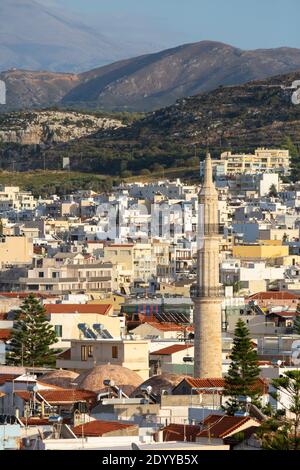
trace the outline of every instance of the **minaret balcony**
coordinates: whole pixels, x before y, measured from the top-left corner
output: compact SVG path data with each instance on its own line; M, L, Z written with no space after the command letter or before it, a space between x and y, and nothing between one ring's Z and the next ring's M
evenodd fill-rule
M224 297L224 287L221 285L216 287L204 286L199 286L195 284L191 286L190 291L190 295L192 299L211 298L219 298Z
M224 235L224 225L215 224L205 223L202 227L200 222L200 231L199 229L200 234L201 236L201 234L205 236L215 236Z

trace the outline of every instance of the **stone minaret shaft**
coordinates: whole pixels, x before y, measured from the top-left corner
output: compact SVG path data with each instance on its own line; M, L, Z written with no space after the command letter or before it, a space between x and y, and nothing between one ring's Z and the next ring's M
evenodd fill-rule
M203 378L222 377L222 344L221 321L221 307L222 297L219 279L219 245L220 241L219 234L218 209L218 193L213 182L212 171L212 164L210 155L208 153L205 163L205 171L204 182L199 195L198 239L197 280L197 285L192 288L192 295L194 303L194 325L195 331L194 348L195 352L194 365L194 376L198 378Z

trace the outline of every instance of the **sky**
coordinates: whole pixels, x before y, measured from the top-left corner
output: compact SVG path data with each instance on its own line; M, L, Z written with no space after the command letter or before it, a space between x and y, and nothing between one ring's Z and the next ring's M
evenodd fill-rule
M142 35L145 30L145 35L151 33L171 45L178 45L185 42L194 42L202 40L214 40L224 42L243 49L268 48L286 46L300 48L300 0L39 0L45 4L56 4L70 11L76 12L87 18L90 24L97 25L98 20L103 26L103 19L107 19L106 25L108 32L110 22L115 21L122 29L122 23L126 23L127 29L132 24L136 28L140 27Z

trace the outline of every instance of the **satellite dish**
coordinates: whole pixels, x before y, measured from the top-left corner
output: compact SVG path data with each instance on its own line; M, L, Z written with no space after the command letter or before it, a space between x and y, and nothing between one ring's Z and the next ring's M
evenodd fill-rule
M131 446L132 450L141 450L136 443L132 443Z
M150 386L147 386L146 390L147 390L148 395L150 395L153 389L152 386L148 385Z

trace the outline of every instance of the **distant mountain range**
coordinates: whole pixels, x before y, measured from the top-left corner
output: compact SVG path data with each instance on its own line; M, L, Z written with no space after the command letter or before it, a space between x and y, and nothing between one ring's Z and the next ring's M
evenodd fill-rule
M105 27L105 18L97 18L98 26L93 27L83 18L60 7L34 0L0 0L0 72L15 67L19 69L73 72L80 72L128 57L161 49L169 41L149 41L139 37L139 41L135 41L135 32L130 32L129 27L123 31L124 37L121 41L119 37L119 28L115 21L110 21L110 28Z
M8 94L7 107L1 107L0 111L24 108L43 107L58 105L64 107L99 109L111 111L152 111L175 103L177 99L213 90L221 86L235 85L300 70L300 50L291 48L266 49L246 51L221 43L209 41L204 41L197 43L189 44L155 53L115 62L81 74L61 74L50 72L31 72L19 70L12 70L0 74L0 78L7 83Z

